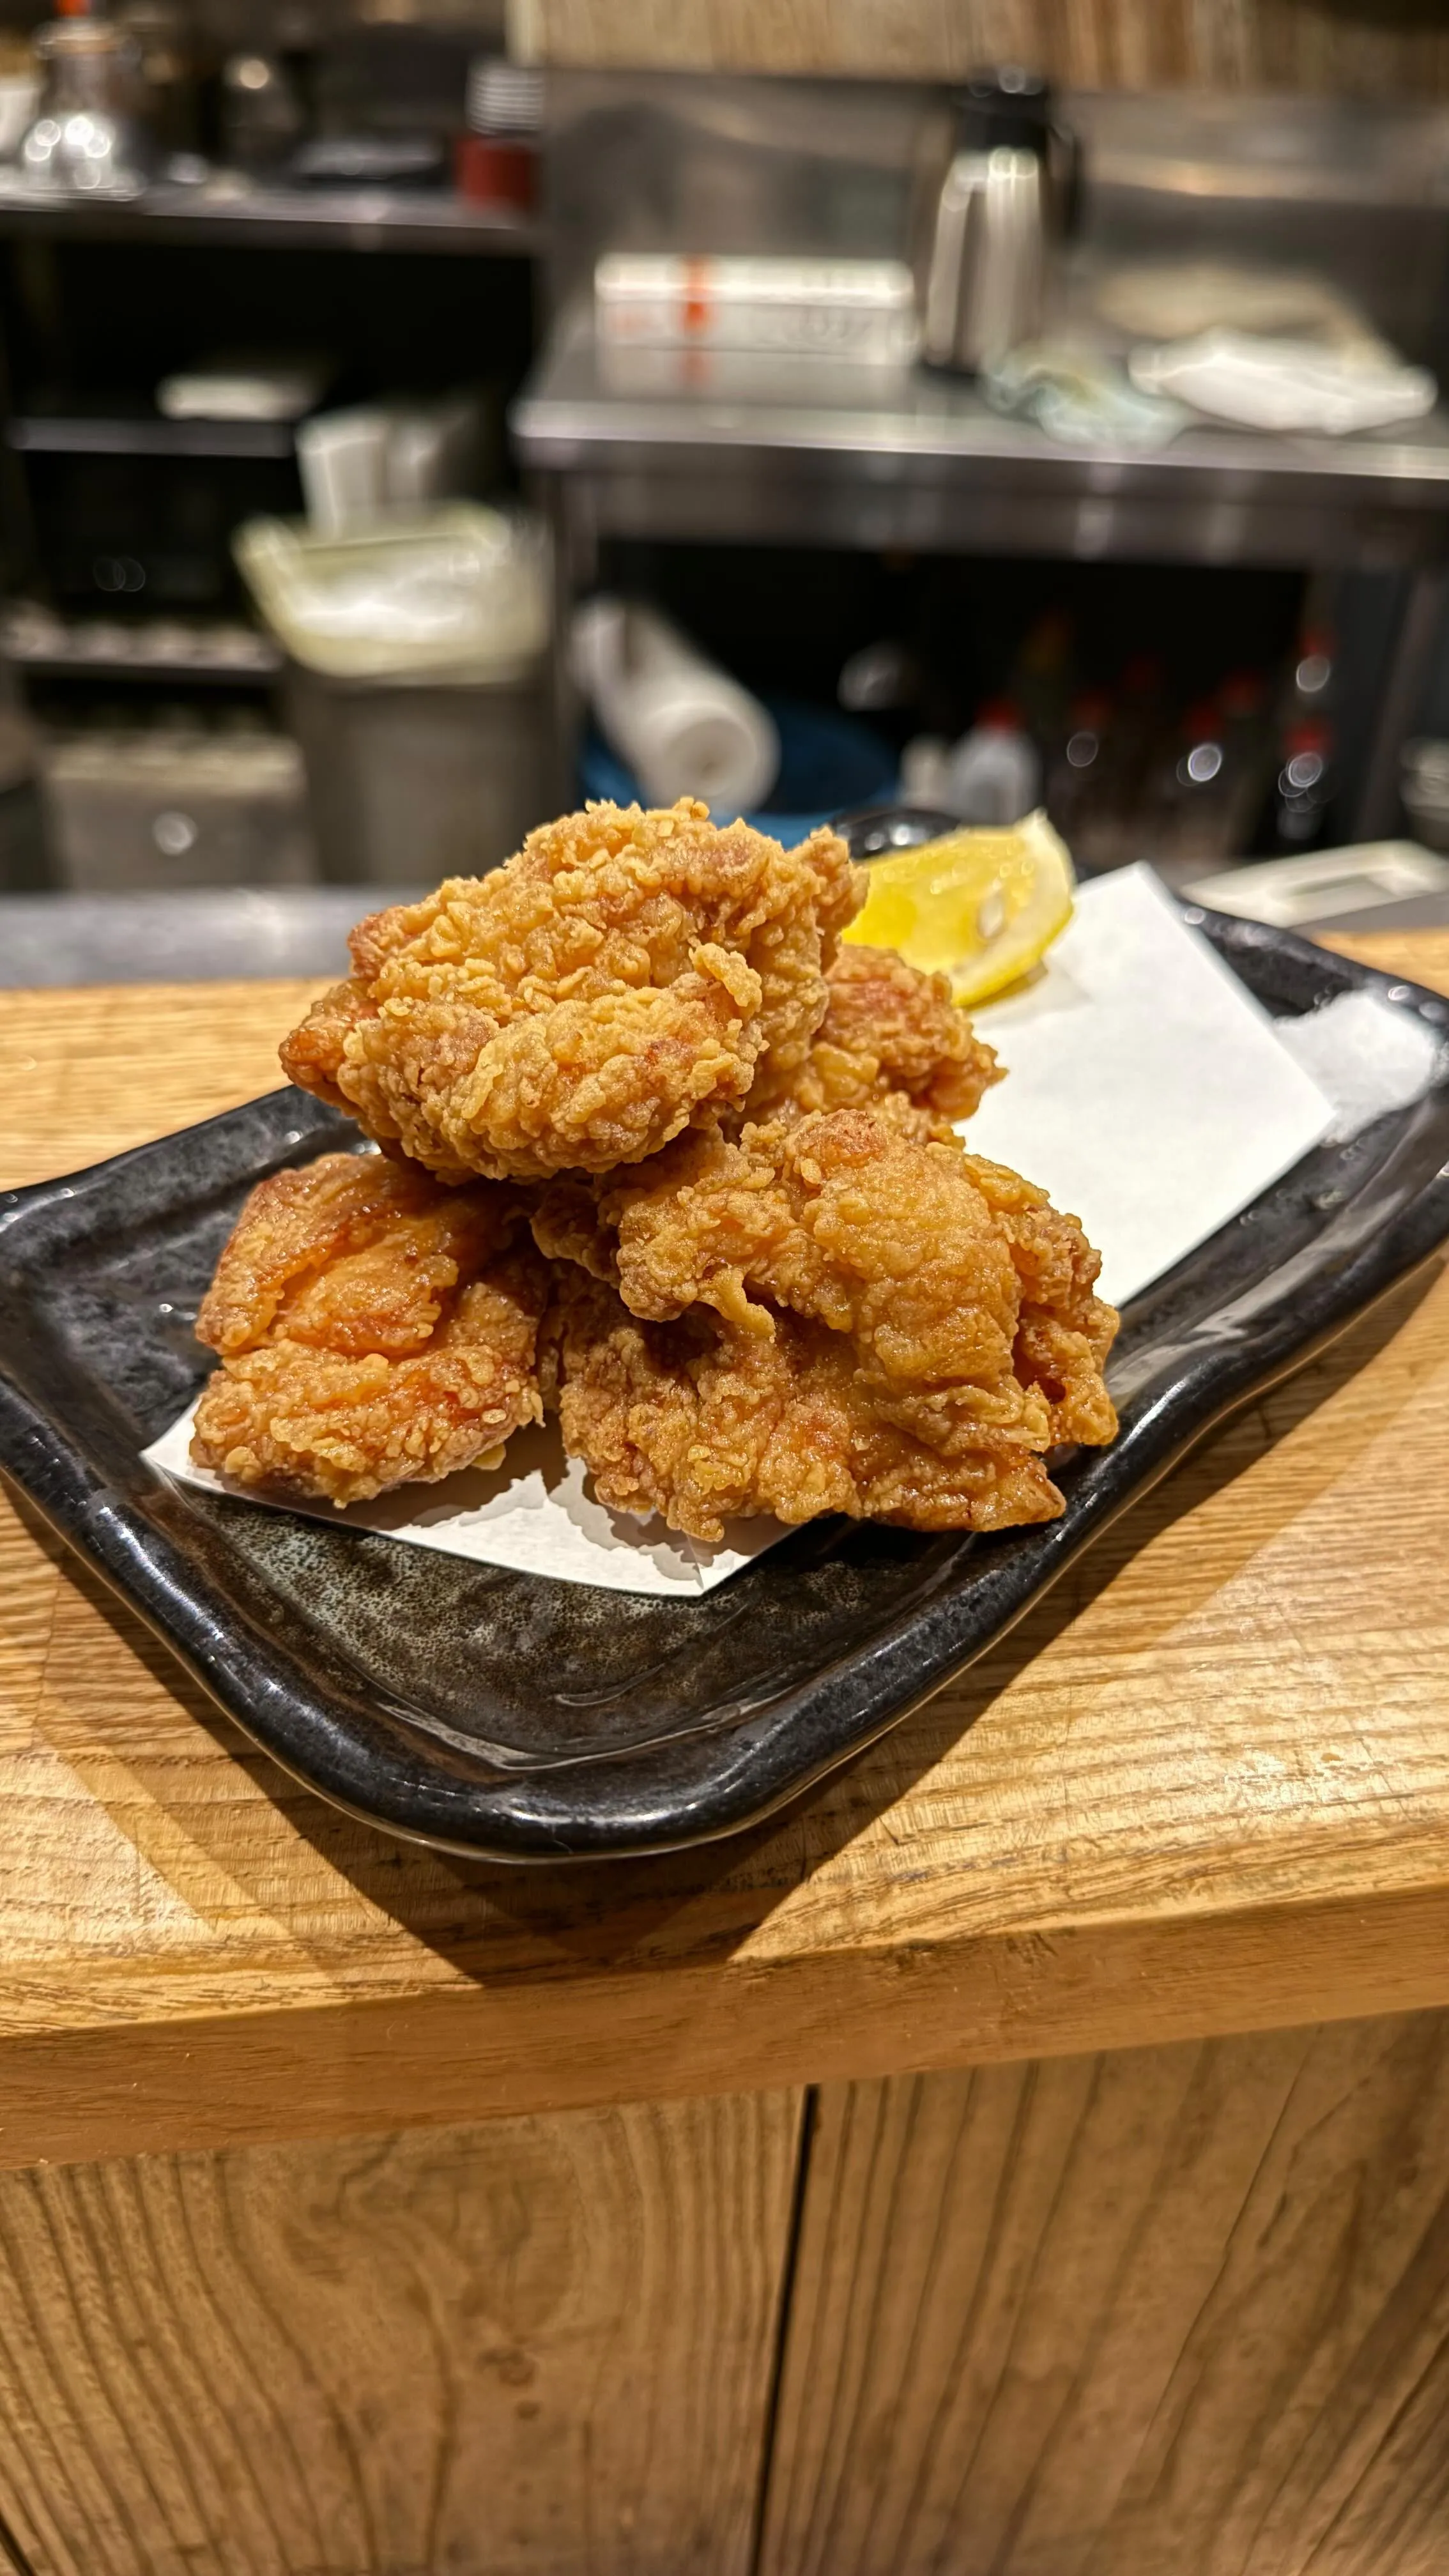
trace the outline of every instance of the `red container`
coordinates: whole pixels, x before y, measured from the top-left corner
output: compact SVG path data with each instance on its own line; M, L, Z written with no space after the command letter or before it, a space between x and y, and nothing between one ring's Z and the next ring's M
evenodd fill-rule
M458 138L455 149L455 183L460 196L471 204L528 213L535 207L537 187L537 152L534 144L525 141L466 134Z

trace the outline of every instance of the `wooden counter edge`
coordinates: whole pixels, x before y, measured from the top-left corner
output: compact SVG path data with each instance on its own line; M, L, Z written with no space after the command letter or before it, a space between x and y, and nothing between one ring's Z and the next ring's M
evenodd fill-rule
M410 1998L0 2038L0 2168L330 2137L1090 2052L1449 2006L1449 1886L1153 1924L1110 1923L788 1963L635 1970L590 1978L459 1989Z

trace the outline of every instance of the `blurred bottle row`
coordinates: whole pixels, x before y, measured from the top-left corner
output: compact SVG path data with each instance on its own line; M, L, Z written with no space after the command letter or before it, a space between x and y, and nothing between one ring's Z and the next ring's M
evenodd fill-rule
M1230 668L1208 693L1181 700L1159 655L1136 651L1106 675L1081 667L1070 620L1062 611L1050 610L1029 630L1005 690L980 703L966 732L954 741L923 733L904 744L901 789L910 800L980 824L1005 823L1043 802L1085 874L1143 859L1186 870L1242 856L1304 853L1323 840L1334 794L1335 642L1318 621L1304 621L1286 666ZM885 646L875 646L848 663L841 676L841 700L859 710L882 702Z

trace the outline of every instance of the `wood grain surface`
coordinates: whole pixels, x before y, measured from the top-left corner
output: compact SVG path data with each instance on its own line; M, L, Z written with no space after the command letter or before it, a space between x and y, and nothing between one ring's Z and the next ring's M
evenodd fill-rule
M0 2180L0 2513L37 2576L517 2576L748 2576L800 2119L798 2099L781 2095L518 2121L332 2146L151 2159Z
M1022 60L1064 82L1086 88L1151 89L1186 85L1233 91L1289 89L1413 100L1449 92L1449 24L1433 0L1060 0L815 0L604 0L514 0L514 42L537 60L572 65L841 74L860 77L955 79L984 62Z
M284 1080L277 1058L278 1044L317 990L316 983L277 980L192 986L129 986L0 993L0 1189L75 1170L278 1087Z
M827 2089L819 2099L793 2286L760 2576L1228 2576L1432 2576L1449 2554L1449 2017L1440 2014Z
M16 1506L0 1524L0 2163L162 2152L1060 2054L1449 2003L1449 1282L1408 1287L1313 1367L1239 1417L1119 1523L1019 1628L965 1678L769 1828L664 1862L537 1872L486 1869L409 1848L337 1814L251 1749L89 1574ZM293 987L12 995L0 1003L0 1180L96 1155L270 1082L270 1050ZM1360 943L1404 971L1449 985L1449 934Z

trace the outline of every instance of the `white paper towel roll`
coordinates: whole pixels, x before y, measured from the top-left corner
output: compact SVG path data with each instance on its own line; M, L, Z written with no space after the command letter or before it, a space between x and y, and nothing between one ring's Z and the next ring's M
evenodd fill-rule
M731 816L760 804L774 785L780 762L779 734L766 710L732 678L707 659L665 617L640 604L601 594L577 610L572 629L572 663L575 680L615 752L635 774L651 804L666 805L685 795L697 795L716 813Z

